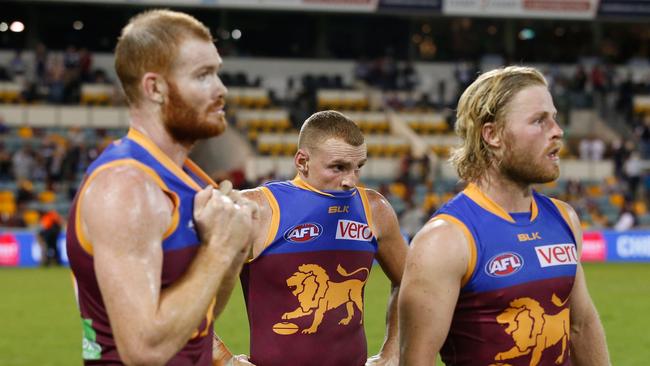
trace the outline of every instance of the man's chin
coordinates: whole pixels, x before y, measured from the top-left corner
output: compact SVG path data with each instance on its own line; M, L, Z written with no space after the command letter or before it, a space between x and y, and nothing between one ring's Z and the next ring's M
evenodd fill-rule
M218 114L220 115L211 116L209 116L213 118L206 119L205 124L211 128L209 129L216 131L216 135L223 133L227 127L228 124L224 114Z

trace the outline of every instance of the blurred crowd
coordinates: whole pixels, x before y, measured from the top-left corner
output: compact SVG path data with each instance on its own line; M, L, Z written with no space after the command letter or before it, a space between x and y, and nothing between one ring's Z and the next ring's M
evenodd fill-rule
M50 52L44 44L40 43L33 50L34 55L33 62L27 62L23 56L23 50L16 50L13 56L7 65L0 65L0 81L12 81L20 84L22 89L20 97L22 101L31 102L45 102L59 104L78 104L80 100L82 83L103 84L114 86L114 103L120 103L122 99L114 82L108 78L107 73L102 68L93 68L93 54L86 49L70 45L64 51Z
M585 228L608 228L625 229L650 225L650 176L647 163L650 159L650 114L635 112L633 101L635 95L650 94L650 75L637 75L607 64L594 63L590 65L577 65L569 74L558 66L548 65L543 69L559 113L558 119L566 128L571 124L569 111L573 108L589 108L595 110L619 135L616 139L593 131L576 139L569 135L564 155L588 161L612 160L615 174L602 182L565 180L538 188L571 203L582 217ZM0 198L0 225L12 227L38 226L40 220L53 210L64 217L85 169L109 142L125 131L94 129L40 129L27 126L8 128L0 114ZM333 89L376 88L384 91L383 105L398 110L453 110L460 94L481 71L477 63L459 62L454 73L455 86L441 79L432 90L419 90L419 74L412 63L395 59L388 55L375 59L360 59L353 68L353 85L345 85L343 75L305 75L301 79L288 78L285 95L276 95L270 90L271 106L288 108L294 129L298 129L302 121L317 109L316 92L323 88ZM24 61L21 51L16 51L9 64L0 65L0 80L11 80L24 86L20 102L36 103L79 104L81 83L111 84L119 95L118 86L107 78L105 70L93 68L92 53L72 46L61 52L50 52L40 43L34 50L34 64ZM436 209L463 187L456 182L440 179L430 154L417 158L408 153L400 157L400 168L393 180L366 183L388 198L398 212L405 235L412 236ZM272 175L253 182L248 181L240 169L229 172L214 172L215 178L230 178L238 188L247 188L277 177ZM221 75L226 85L260 87L263 80L250 78L243 73ZM444 98L451 87L455 96L451 101ZM111 103L122 103L118 96ZM453 112L448 123L453 126Z

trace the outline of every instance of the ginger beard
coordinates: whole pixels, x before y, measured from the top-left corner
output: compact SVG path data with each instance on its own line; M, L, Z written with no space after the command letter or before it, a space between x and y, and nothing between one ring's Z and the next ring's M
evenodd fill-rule
M209 121L209 114L213 113L223 105L223 102L216 102L210 105L204 110L199 110L188 103L182 97L176 84L170 81L168 82L169 90L167 101L163 105L162 117L165 128L170 135L176 140L184 144L192 144L196 141L220 135L225 130L226 126L225 116L222 113L218 118L218 122L213 122Z
M549 154L555 149L559 150L562 146L562 142L555 143L543 150L542 154L537 153L529 146L518 146L516 139L510 132L504 130L504 149L499 166L501 174L514 182L526 184L530 184L547 183L556 180L559 176L560 171L557 161L553 161L549 158Z

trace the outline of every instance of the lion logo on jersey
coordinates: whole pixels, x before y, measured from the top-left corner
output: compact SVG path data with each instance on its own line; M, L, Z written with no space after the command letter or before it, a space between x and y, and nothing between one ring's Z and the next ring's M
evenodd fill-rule
M303 264L298 267L298 271L286 280L288 288L293 288L292 294L297 297L300 305L297 309L283 314L281 318L287 320L314 314L313 322L309 328L302 330L302 334L312 334L316 332L323 319L324 313L345 304L347 311L347 316L339 321L339 325L348 325L355 313L354 306L363 314L363 304L362 291L369 274L369 269L364 267L358 269L349 274L338 264L337 271L341 276L349 277L361 271L366 271L366 279L362 281L357 279L352 279L341 282L330 281L330 277L321 266L314 264Z
M561 364L564 360L570 333L569 308L565 308L558 313L553 315L547 314L537 300L526 297L511 301L508 308L495 318L498 323L507 325L505 332L513 337L515 346L508 350L497 354L494 360L499 361L512 359L532 353L531 357L530 366L538 365L544 350L562 341L562 351L555 361L556 364ZM562 302L554 293L551 300L556 307L563 307L566 301Z

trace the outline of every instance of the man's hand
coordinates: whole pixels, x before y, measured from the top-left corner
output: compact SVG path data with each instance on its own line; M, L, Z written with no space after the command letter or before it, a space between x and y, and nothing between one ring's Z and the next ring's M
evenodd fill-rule
M240 355L236 355L226 360L220 360L214 359L211 366L256 366L248 360L248 356L242 354Z
M222 254L234 257L240 257L250 252L252 241L252 223L258 209L255 203L243 197L240 192L232 189L232 184L228 181L223 181L218 189L208 187L198 193L195 197L194 216L199 236L204 244L213 247Z
M397 366L399 363L398 354L394 354L389 356L387 355L381 356L383 355L379 354L369 358L364 366Z
M252 365L254 366L255 365L248 360L248 356L241 354L242 355L237 355L232 357L228 363L225 365L230 366L237 366L241 365L244 366L248 365Z

